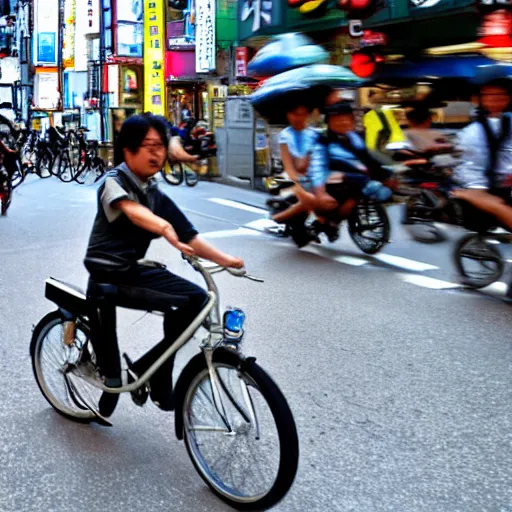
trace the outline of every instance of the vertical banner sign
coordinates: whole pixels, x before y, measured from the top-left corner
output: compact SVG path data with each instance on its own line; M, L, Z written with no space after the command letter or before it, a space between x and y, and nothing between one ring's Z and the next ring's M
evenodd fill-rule
M64 68L75 68L75 41L76 19L76 0L65 0L64 9L64 18L65 22L64 33L63 56L63 62Z
M144 109L158 115L165 115L165 89L164 66L165 33L164 12L164 5L163 0L145 0L144 11Z
M235 68L236 70L236 77L246 77L247 75L248 55L248 51L247 47L237 47L235 55L236 57L236 64Z
M196 73L207 73L216 69L216 55L215 32L215 0L196 0Z

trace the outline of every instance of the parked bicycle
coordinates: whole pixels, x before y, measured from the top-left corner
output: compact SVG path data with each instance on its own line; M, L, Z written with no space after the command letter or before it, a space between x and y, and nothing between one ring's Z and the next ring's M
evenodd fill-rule
M79 422L96 421L104 425L112 425L98 411L98 401L103 392L118 393L131 392L134 401L140 400L140 391L145 389L150 378L165 361L188 341L202 325L208 333L200 346L201 352L192 359L183 370L175 387L175 432L178 439L183 440L195 469L217 496L239 510L261 510L272 507L286 495L294 480L298 466L299 448L297 431L293 416L284 395L268 374L256 363L255 358L242 356L241 348L245 315L239 308L228 308L221 316L218 290L212 275L225 270L234 276L259 281L243 271L214 266L205 267L196 257L184 257L207 283L209 299L205 307L189 327L152 367L139 377L129 374L129 363L125 373L130 375L132 382L120 388L108 388L98 376L89 328L91 315L97 314L82 291L55 278L46 281L46 297L58 305L58 309L44 317L34 330L30 350L35 378L44 397L63 416ZM112 285L97 285L108 298Z

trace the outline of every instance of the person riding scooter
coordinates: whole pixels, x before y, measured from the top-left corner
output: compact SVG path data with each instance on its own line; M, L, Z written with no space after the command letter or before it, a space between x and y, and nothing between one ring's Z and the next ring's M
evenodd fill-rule
M331 242L339 237L339 223L348 217L363 196L370 197L380 201L385 201L391 197L392 191L385 184L390 177L389 172L383 169L381 165L368 151L363 140L355 131L355 122L352 105L347 100L340 100L324 109L328 129L326 134L319 136L313 150L309 171L315 197L315 212L318 216L329 219L323 222L318 220L315 224L316 231L325 233Z

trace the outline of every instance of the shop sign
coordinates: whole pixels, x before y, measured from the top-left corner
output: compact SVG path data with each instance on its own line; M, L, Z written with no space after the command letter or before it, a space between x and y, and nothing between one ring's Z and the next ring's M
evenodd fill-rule
M363 33L362 37L359 42L360 47L386 46L387 42L387 38L386 34L379 32L374 32L366 29Z
M65 0L64 9L64 14L65 24L63 38L63 64L64 68L74 68L75 64L75 40L76 18L76 0Z
M165 89L164 66L165 23L164 20L164 5L163 0L145 0L144 11L144 109L158 115L165 115ZM133 88L129 82L129 78L125 77L123 87Z
M411 3L413 7L426 8L432 7L440 3L441 0L410 0L410 4Z
M59 102L58 77L58 73L54 72L44 73L46 72L36 73L36 88L37 90L35 103L37 108L46 109L57 109Z
M34 38L35 46L34 50L35 60L34 64L44 64L57 65L57 46L58 20L58 0L36 0L34 5L35 19L34 33L38 36Z
M156 1L146 1L145 5L142 0L117 0L116 4L117 20L117 55L131 57L142 57L143 51L143 43L145 36L143 26L144 19L149 17L144 17L144 12L143 5L153 12L157 11L157 6L160 6L162 10L162 0Z
M85 2L87 7L86 16L84 21L86 21L86 27L84 33L89 34L99 33L99 21L100 5L99 0L76 0L79 2L79 6ZM82 13L81 8L77 9Z
M252 33L256 32L260 30L262 26L268 25L266 26L272 25L272 16L273 0L244 0L241 4L240 20L244 22L252 18Z
M216 68L215 21L215 0L196 0L196 73L208 73Z
M247 47L237 47L235 53L235 61L236 77L243 77L247 76L248 55L248 51Z
M477 0L478 7L484 12L488 12L496 10L504 9L508 9L512 8L512 0Z

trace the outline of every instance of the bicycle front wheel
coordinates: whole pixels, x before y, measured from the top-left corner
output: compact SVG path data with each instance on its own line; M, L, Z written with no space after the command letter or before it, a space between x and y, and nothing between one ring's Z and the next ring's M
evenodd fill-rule
M504 269L504 264L500 253L496 247L487 242L483 236L472 234L468 234L460 239L455 248L453 256L454 263L464 285L470 288L477 289L483 288L499 280L503 273Z
M357 246L366 254L375 254L381 250L389 241L390 229L389 219L385 209L381 204L361 201L352 213L348 220L349 235Z
M282 393L270 377L252 360L244 361L232 351L216 349L213 356L214 385L205 361L188 388L183 404L184 438L187 449L196 470L217 496L238 510L260 510L270 508L284 497L293 483L298 465L299 449L297 432L292 413Z

